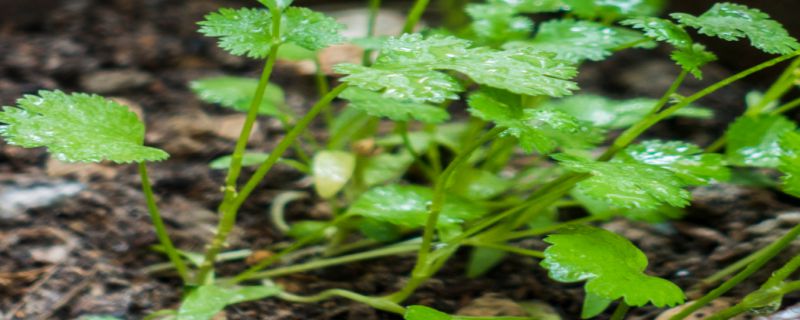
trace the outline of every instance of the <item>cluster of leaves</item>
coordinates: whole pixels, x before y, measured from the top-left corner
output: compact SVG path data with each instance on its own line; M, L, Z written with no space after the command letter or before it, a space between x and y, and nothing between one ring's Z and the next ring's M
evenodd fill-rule
M589 158L593 150L606 141L608 131L626 129L659 111L659 101L651 99L614 100L587 94L572 95L579 89L575 80L581 62L603 60L618 50L634 47L651 48L660 41L673 47L672 59L687 73L702 78L701 67L717 58L689 35L687 28L726 40L749 39L753 46L768 53L789 54L800 48L800 44L762 11L730 3L718 3L700 17L676 12L672 20L653 17L663 6L662 1L550 0L489 0L466 6L473 23L459 32L438 31L431 34L405 34L368 44L380 53L371 65L341 64L334 67L348 87L338 95L348 106L331 125L331 140L365 137L347 130L368 132L369 150L343 150L346 143L331 143L329 150L318 150L308 159L277 160L312 176L316 193L322 198L345 203L342 216L359 222L358 231L378 241L394 241L404 232L425 228L438 191L428 186L402 183L401 178L415 162L418 168L441 166L440 147L456 155L470 151L465 147L486 122L500 129L500 137L488 146L478 146L455 177L444 183L445 194L435 227L444 242L463 233L463 227L492 213L491 201L514 200L543 185L551 176L540 176L531 186L502 172L517 149L553 160L554 172L581 179L568 194L591 214L604 218L620 215L633 219L656 221L680 217L680 209L690 204L689 187L730 180L732 167L776 168L784 173L783 190L800 197L800 136L794 122L776 113L751 113L737 119L726 132L728 145L724 154L712 153L686 142L650 140L624 147L607 161ZM124 106L98 96L44 91L20 99L15 107L5 107L0 115L0 133L11 143L26 147L47 147L54 156L65 161L95 162L107 160L121 163L159 161L168 157L167 153L144 145L144 124ZM631 306L670 306L684 302L683 291L669 281L644 274L648 259L632 243L618 235L595 227L572 227L544 238L550 244L541 263L555 281L585 283L584 317L596 316L619 298ZM265 8L219 9L200 22L200 33L217 38L220 47L232 54L258 59L314 59L319 50L342 41L340 23L320 13L290 5L292 1L260 0ZM224 76L196 80L189 85L201 100L239 111L257 110L259 115L277 117L288 127L295 116L286 108L282 89L263 80ZM175 315L183 319L207 319L230 304L279 295L280 287L221 287L206 284L190 292ZM369 130L370 116L402 123L417 121L427 125L427 130L377 137ZM406 319L466 319L419 306L407 307ZM449 123L448 102L464 98L473 121ZM308 221L293 224L289 236L303 237L325 228L327 224ZM535 24L528 13L570 12L570 17ZM689 105L671 116L711 118L709 110ZM263 164L271 156L253 151L243 154L243 166ZM211 162L212 169L228 169L232 161L230 155ZM252 95L263 88L263 98Z

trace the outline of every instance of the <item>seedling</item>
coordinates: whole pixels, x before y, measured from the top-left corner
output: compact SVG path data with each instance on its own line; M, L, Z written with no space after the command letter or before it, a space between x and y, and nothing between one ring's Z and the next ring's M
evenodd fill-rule
M180 251L173 244L161 218L147 174L147 164L167 159L167 152L144 145L144 124L126 107L96 95L44 91L24 97L0 113L1 131L7 142L27 148L46 147L59 161L138 163L143 190L161 248L186 286L182 304L175 310L161 310L150 317L181 319L209 319L230 304L267 298L310 303L341 296L413 320L478 319L451 315L422 306L403 306L403 302L441 269L461 246L474 246L468 272L471 277L482 275L510 253L539 259L553 281L585 282L584 319L597 316L616 303L612 319L623 319L628 309L650 304L661 308L686 302L682 289L667 280L647 274L646 255L620 235L590 225L594 222L615 217L649 221L676 220L691 202L690 186L724 183L731 177L730 167L776 169L784 173L780 190L799 196L800 135L794 122L782 115L800 105L799 100L780 103L800 79L800 44L764 12L733 3L718 3L698 17L678 12L659 19L663 1L493 0L465 5L465 12L472 22L458 28L412 33L429 2L417 0L410 11L403 34L387 38L374 38L374 24L380 1L370 0L370 28L365 39L343 39L338 32L344 27L322 13L291 6L291 0L260 0L261 7L218 10L199 23L201 33L218 39L220 47L232 54L266 61L259 80L228 76L196 80L189 85L202 101L248 113L232 154L213 161L210 169L227 170L216 233L203 253ZM275 164L284 164L311 176L319 201L328 201L335 210L332 220L286 223L279 207L272 210L276 227L294 239L294 243L237 274L218 274L214 264L220 260L240 209ZM581 93L575 79L584 61L601 61L623 49L656 47L660 43L670 46L679 75L659 99L617 100ZM707 148L683 141L638 140L642 134L661 121L673 117L710 118L712 112L697 105L700 99L744 77L793 58L793 62L765 93L752 95L748 111L731 124L724 136ZM268 280L285 275L363 260L416 252L416 264L402 289L375 297L333 288L311 296L298 296ZM326 78L317 77L321 98L302 116L285 109L282 89L269 83L277 59L315 59L319 50L344 41L365 46L364 64L337 64L339 85L329 89ZM687 96L677 94L687 76L702 77L702 67L717 58L688 31L731 41L747 38L755 48L778 56ZM740 272L672 318L681 319L732 288L758 270L800 234L800 226L716 278ZM715 316L721 318L778 305L783 295L800 289L796 281L786 281L800 264L795 258L738 305ZM268 154L248 150L248 139L258 117L278 117L288 133ZM316 245L328 255L305 262L273 267L292 252ZM561 222L552 215L565 201L586 208L587 217ZM330 141L318 141L304 134L320 113L325 113ZM518 239L543 236L548 246L543 252L517 246ZM465 101L468 116L451 116L451 101ZM547 12L563 17L535 23L528 14ZM397 129L387 135L377 133L378 121L393 122ZM414 185L403 179L412 168L423 175ZM512 158L530 157L528 168L512 164ZM242 183L243 167L255 167L255 173ZM336 113L330 106L338 97L345 107ZM622 131L613 141L607 139L613 131ZM276 204L298 198L292 194ZM357 233L362 240L348 242Z

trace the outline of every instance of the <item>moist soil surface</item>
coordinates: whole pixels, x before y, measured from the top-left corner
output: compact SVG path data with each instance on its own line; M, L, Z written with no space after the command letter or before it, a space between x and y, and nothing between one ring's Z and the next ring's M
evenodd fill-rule
M231 152L242 116L200 102L189 90L186 82L205 76L225 74L256 76L261 63L227 55L197 33L196 21L219 6L243 4L236 2L200 0L94 0L52 1L27 1L0 16L0 103L11 106L18 97L42 89L97 92L117 99L142 114L148 125L147 143L170 152L170 160L150 166L152 180L173 239L183 249L200 251L215 227L215 207L220 202L223 173L209 169L208 161ZM147 215L136 169L129 165L66 165L50 159L43 149L26 150L0 143L0 196L34 197L37 201L6 210L0 217L0 315L10 319L73 319L92 314L112 315L127 319L140 319L153 312L178 307L180 287L173 274L148 272L152 266L165 262L164 257L149 248L157 242ZM655 225L615 219L602 225L631 239L649 256L651 273L672 280L683 288L694 288L699 281L770 242L800 221L799 201L771 190L743 186L721 185L694 189L694 201L683 220ZM463 275L468 252L463 250L439 273L410 298L408 304L424 304L443 311L487 315L512 314L519 308L514 302L536 301L548 305L565 319L577 319L583 295L581 286L551 282L533 258L511 257L481 278L469 279ZM678 70L669 63L666 51L626 51L607 61L584 65L579 81L585 91L619 97L656 97L667 88ZM342 288L373 295L389 294L403 285L414 263L414 256L397 256L286 276L275 280L293 293L312 294L328 288ZM308 178L291 168L277 166L243 209L229 249L277 248L289 241L273 228L266 212L276 195L289 190L312 192ZM395 315L379 311L339 298L315 304L297 304L270 299L228 307L224 314L227 319L400 319ZM655 129L649 137L682 139L705 145L721 134L725 123L741 112L745 84L736 84L702 101L719 113L715 120L671 120ZM285 89L289 106L300 112L312 104L315 92L313 79L290 67L280 66L273 80ZM288 220L328 218L331 210L321 200L310 197L286 207ZM262 119L252 139L254 149L269 151L285 132L277 121ZM752 279L728 294L733 300L756 288L778 264L798 251L796 245ZM704 81L689 81L685 94L733 73L722 65L709 66ZM653 319L664 310L640 307L630 314L630 319ZM230 274L247 266L242 260L224 264L221 272ZM517 244L532 249L544 249L541 240L528 240ZM783 306L795 305L799 297L788 296ZM566 211L564 218L584 213ZM690 297L697 297L697 290L689 290Z

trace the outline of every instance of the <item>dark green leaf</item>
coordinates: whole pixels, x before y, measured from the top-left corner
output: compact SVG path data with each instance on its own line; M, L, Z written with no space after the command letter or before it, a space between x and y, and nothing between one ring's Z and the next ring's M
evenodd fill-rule
M38 96L27 95L17 101L17 107L4 107L0 115L0 133L8 143L27 148L46 147L55 158L68 162L99 162L105 160L121 163L159 161L166 159L169 155L162 150L144 146L145 127L136 114L124 106L99 96L78 93L66 94L60 91L39 91Z
M365 186L370 187L400 178L408 169L414 160L412 156L406 153L400 154L382 154L370 157L364 160L363 165L362 177Z
M658 307L678 305L684 301L684 293L674 284L661 278L650 276L644 273L648 263L646 256L628 240L616 234L602 229L583 226L567 227L557 234L549 235L544 241L551 244L544 252L545 258L540 264L549 271L549 276L554 280L567 283L586 281L584 289L595 298L588 309L589 314L596 313L603 301L611 301L621 298L630 306L641 306L650 303Z
M224 107L231 108L238 111L247 112L252 104L254 95L258 86L258 80L249 78L222 76L220 77L205 78L191 82L190 87L202 100L209 103L218 104ZM284 103L284 94L282 89L276 85L270 84L267 87L262 101L259 108L259 114L266 115L275 115L279 114L278 106Z
M214 285L203 285L190 292L185 298L178 312L177 317L182 320L209 320L224 309L226 306L238 303L266 298L280 293L280 289L276 287L266 286L251 286L227 288Z
M513 186L510 180L504 179L491 172L477 169L471 169L469 170L460 170L458 175L455 176L450 189L454 193L467 199L478 200L484 200L496 197L508 190Z
M726 133L727 141L727 154L728 160L732 165L775 168L779 165L782 152L779 143L782 136L786 133L795 130L796 126L793 122L780 115L762 115L758 116L744 116L737 119L728 129Z
M681 27L669 20L653 17L637 17L620 22L621 24L630 26L636 29L642 30L647 36L659 41L667 42L679 48L690 48L693 42L689 34Z
M716 3L712 8L698 17L684 13L673 13L671 16L683 24L697 29L700 33L711 36L715 36L728 41L734 41L746 37L750 39L752 45L768 53L781 54L788 54L800 48L800 43L789 34L780 23L772 20L765 12L742 5L730 3Z
M474 247L471 251L466 273L468 278L476 278L483 275L499 264L507 255L507 252L501 250L482 247Z
M628 208L656 208L664 203L677 207L683 207L689 204L690 194L683 188L687 185L671 171L652 165L636 163L606 162L597 162L563 154L557 154L552 157L559 161L561 166L568 170L581 173L588 173L593 176L577 184L577 190L591 197L604 200L614 206Z
M421 103L388 98L376 92L358 88L347 88L339 97L350 101L349 106L355 108L362 110L368 114L378 117L385 117L395 121L407 121L414 119L427 123L440 123L449 119L450 117L446 110L437 106Z
M730 177L730 170L726 167L723 155L712 153L703 153L702 149L693 144L677 141L668 141L650 140L628 147L615 157L615 161L647 164L657 166L674 172L687 185L705 185L715 181L727 181Z
M582 18L589 19L601 18L607 20L617 20L624 17L643 16L650 16L658 14L665 4L663 0L570 0L561 0L566 4L574 14Z

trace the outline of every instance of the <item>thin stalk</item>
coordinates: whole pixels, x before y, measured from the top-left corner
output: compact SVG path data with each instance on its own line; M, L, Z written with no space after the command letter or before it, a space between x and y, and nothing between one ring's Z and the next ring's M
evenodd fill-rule
M396 122L396 130L401 137L404 148L407 150L414 160L414 161L426 175L426 176L432 180L436 178L435 171L429 166L425 163L419 153L417 153L414 147L410 138L408 127L408 123L404 121Z
M779 99L789 91L794 86L794 82L798 76L795 71L800 65L800 58L794 60L764 94L763 96L757 104L746 111L745 115L755 115L763 113L770 103Z
M502 237L497 240L507 241L538 236L550 233L563 228L571 225L586 224L591 222L600 221L606 218L597 216L596 216L590 216L581 218L545 227L514 232L509 233Z
M742 271L684 309L679 313L668 319L670 320L680 320L685 318L692 313L728 291L740 283L759 270L769 261L789 245L795 239L800 235L800 224L798 224L787 233L776 241L769 245L767 250L754 261L750 264Z
M747 256L717 272L712 275L701 280L696 289L699 289L703 287L707 287L740 270L744 268L751 263L756 260L767 251L771 247L767 246Z
M628 306L624 301L621 301L618 305L611 317L610 320L624 320L625 317L630 308L629 304Z
M402 33L412 33L420 20L427 7L429 3L429 0L416 0L413 6L408 15L402 31Z
M797 98L775 109L771 114L775 115L782 114L791 110L799 106L800 106L800 98Z
M410 243L387 247L383 247L378 249L333 258L321 259L308 262L269 270L261 272L254 273L242 280L272 278L307 271L320 269L343 264L389 256L416 251L420 243Z
M238 194L233 198L223 202L222 211L222 216L215 236L206 253L204 261L198 274L198 281L205 281L209 273L213 268L213 262L224 246L228 235L234 227L239 208L249 196L258 186L269 171L280 158L310 124L322 110L329 106L332 101L347 87L346 84L342 84L330 92L316 103L283 138L271 153L266 161L262 163Z
M673 94L675 94L680 87L683 83L689 72L683 69L678 76L673 82L668 89L657 102L652 108L648 115L658 113L669 101Z
M278 50L281 44L280 37L274 37L273 41L255 93L233 153L229 170L225 181L224 196L218 210L221 215L215 235L208 247L203 261L194 280L198 283L204 283L213 269L216 257L222 250L227 240L228 235L235 224L238 208L232 208L231 206L237 198L237 182L241 173L243 157L246 147L268 84L277 59ZM281 9L276 7L269 7L272 15L272 34L280 34L282 15Z
M463 244L472 246L477 247L481 247L495 249L517 254L519 255L528 256L541 259L544 258L544 254L542 251L526 249L504 244L496 243L492 243L476 241L465 241Z
M405 308L398 304L385 299L366 296L351 291L340 289L329 289L312 296L301 296L285 292L279 294L278 298L287 301L299 303L315 303L337 297L341 297L365 304L377 309L403 315L405 312Z
M144 193L149 213L158 239L165 252L184 283L189 283L190 279L187 268L178 251L171 240L157 206L145 163L139 163L138 167L141 179L143 193Z
M368 11L368 17L366 37L371 38L375 36L375 30L377 22L378 15L380 11L381 4L381 0L369 0ZM366 66L370 66L372 62L371 60L372 50L365 50L362 57L362 64Z
M320 98L325 96L330 91L330 87L326 76L322 68L322 64L318 56L314 58L315 72L315 82L317 89L318 94ZM326 127L330 128L334 121L334 117L332 109L326 109L324 113L324 118Z
M649 116L624 132L616 139L612 145L598 160L608 160L615 154L626 147L648 129L659 122L669 117L679 110L704 97L743 78L787 60L800 55L800 50L791 54L777 57L740 72L734 75L720 81L690 96L683 99L679 102L660 112Z
M760 290L750 294L738 304L722 311L708 318L708 320L723 320L732 318L738 315L768 304L772 302L786 294L800 290L800 281L794 281L778 285L768 290Z
M762 287L766 288L777 286L794 273L800 266L800 254L794 257L787 263L778 270L774 272L768 280Z

